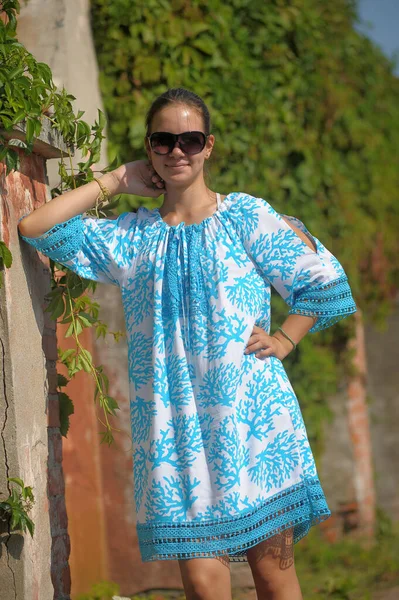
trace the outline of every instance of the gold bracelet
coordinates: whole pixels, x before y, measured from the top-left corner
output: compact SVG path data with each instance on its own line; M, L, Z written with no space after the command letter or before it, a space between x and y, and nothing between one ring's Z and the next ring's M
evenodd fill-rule
M297 345L284 330L280 327L278 327L277 330L280 330L283 335L292 343L294 351L297 347Z
M109 189L100 181L100 179L93 177L93 180L97 182L100 187L100 192L97 197L96 200L95 208L97 209L100 205L102 205L104 201L109 200L110 196L111 198L111 193Z

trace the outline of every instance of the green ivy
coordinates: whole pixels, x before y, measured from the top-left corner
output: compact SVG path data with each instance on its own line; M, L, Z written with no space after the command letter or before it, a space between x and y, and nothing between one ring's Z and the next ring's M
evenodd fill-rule
M399 256L397 252L397 232L399 228L399 204L397 200L399 173L394 159L399 141L399 80L393 75L393 64L367 39L355 30L356 6L353 1L341 0L331 3L314 0L293 0L289 3L277 0L198 0L189 3L182 0L151 0L133 5L129 0L91 0L91 16L100 72L100 84L109 121L109 145L111 156L119 155L124 162L145 157L143 142L145 113L154 98L169 87L184 86L200 94L209 106L216 140L211 171L212 186L225 191L242 190L268 198L279 211L296 216L338 256L346 269L358 303L370 318L382 319L391 309L394 288L399 282ZM131 205L152 204L153 200L136 198Z
M59 90L53 82L51 70L45 63L38 62L17 39L16 31L17 17L20 7L18 0L0 0L0 10L4 18L0 20L0 131L0 160L5 163L7 174L13 170L21 168L20 161L21 157L32 153L35 141L40 134L45 120L49 121L54 132L60 134L67 147L59 162L59 184L51 190L52 198L92 181L95 174L95 165L100 159L100 151L106 119L102 111L98 110L98 119L93 126L82 120L84 111L79 110L75 115L72 104L75 98L64 89ZM59 359L67 369L70 378L82 370L89 374L94 380L95 386L94 400L98 400L104 416L100 421L105 429L100 432L101 441L111 444L113 440L113 428L110 420L119 408L115 399L108 395L109 383L102 366L95 366L90 352L82 346L79 337L86 328L94 327L97 337L111 335L117 340L124 334L120 332L109 332L106 324L98 319L99 305L84 292L95 292L97 282L82 279L64 266L50 259L51 277L51 291L44 297L48 304L45 310L50 313L51 318L61 324L69 324L65 336L74 338L76 347L63 352L58 348ZM66 436L69 429L69 418L74 410L72 401L66 393L59 390L61 433ZM0 242L0 269L12 267L12 254L4 242ZM119 198L115 198L113 202L92 211L87 211L90 216L112 216L112 210L119 205ZM73 172L72 153L75 149L81 152L83 159L78 164L78 173ZM70 380L58 374L58 388L65 387ZM112 170L118 165L115 161L100 172ZM0 286L4 283L0 270Z
M357 305L362 309L365 321L383 326L390 311L399 281L399 255L397 251L399 171L394 160L399 142L399 81L393 74L394 64L354 27L357 19L356 2L341 0L331 3L314 0L251 0L194 0L153 0L133 4L128 0L91 0L91 19L100 71L100 84L108 119L108 146L111 158L117 156L122 162L144 158L145 114L154 98L169 87L185 86L202 96L209 107L216 144L212 155L209 186L225 193L236 190L267 198L279 212L299 217L340 261L347 272ZM351 368L346 344L354 329L354 318L348 318L330 329L303 339L297 351L284 360L304 411L310 437L319 447L323 422L332 417L325 400ZM274 293L272 306L273 322L280 324L286 315L286 304ZM123 196L124 211L141 205L154 208L154 199Z

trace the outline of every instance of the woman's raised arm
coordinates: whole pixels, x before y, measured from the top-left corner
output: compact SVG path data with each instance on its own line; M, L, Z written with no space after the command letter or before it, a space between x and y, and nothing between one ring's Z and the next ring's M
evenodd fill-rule
M18 224L18 229L22 235L31 238L38 237L56 225L64 222L93 208L97 197L100 191L100 187L96 181L92 181L76 189L67 192L55 198L29 214L23 216ZM123 193L157 197L164 192L164 185L160 182L160 178L146 160L139 160L124 164L112 171L101 176L100 181L109 189L111 196Z

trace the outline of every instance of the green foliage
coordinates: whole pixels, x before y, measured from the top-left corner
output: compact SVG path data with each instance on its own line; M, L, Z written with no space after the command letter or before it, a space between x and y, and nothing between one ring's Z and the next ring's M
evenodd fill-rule
M307 536L296 545L295 561L299 580L301 584L304 597L310 600L323 600L327 598L332 598L342 600L371 600L377 590L399 584L399 522L393 522L380 507L377 512L377 535L373 546L369 547L361 541L357 541L347 536L335 543L330 543L323 539L320 528L313 528Z
M91 19L100 70L100 84L107 113L110 157L119 156L122 162L144 158L145 114L154 98L169 87L183 86L201 95L209 107L216 142L211 161L210 187L228 193L237 189L268 199L279 212L296 216L337 256L347 272L358 307L363 309L364 319L383 325L392 305L393 293L399 282L399 257L396 234L399 229L398 170L394 160L399 142L399 81L393 74L393 64L367 39L355 30L356 2L341 0L331 3L314 0L293 0L289 3L278 0L195 0L150 0L133 4L128 0L91 0ZM353 319L348 319L332 328L302 341L297 351L285 359L314 443L320 441L322 422L331 416L325 402L350 364L345 348L353 327ZM124 211L140 205L154 206L153 199L123 196ZM273 320L280 324L287 312L279 298L273 300Z
M0 241L0 269L4 268L2 267L10 268L12 264L12 255L10 251L6 245L3 241ZM3 275L1 271L0 272L0 287L2 287L3 283Z
M34 495L30 486L25 486L24 482L19 477L9 478L8 476L7 480L12 483L16 484L18 488L12 486L11 493L5 501L0 502L0 519L4 521L8 521L10 526L10 531L22 530L24 533L27 529L33 538L34 530L34 524L28 515L34 503Z
M74 406L72 401L70 397L66 393L62 392L58 392L59 402L60 424L60 432L62 436L66 437L69 430L70 424L69 418L74 412ZM58 374L58 378L63 377L62 375ZM64 385L69 382L65 379L66 383Z
M17 41L16 34L17 15L20 3L16 0L0 0L0 8L4 17L0 22L0 131L0 160L6 164L7 173L20 167L20 154L31 154L36 139L40 134L44 120L48 118L53 129L60 133L68 148L67 157L62 156L59 165L60 183L50 191L53 197L92 181L95 173L94 166L100 159L100 151L106 119L102 112L98 110L98 120L91 126L81 119L85 111L79 110L75 116L72 105L75 98L64 89L59 91L54 84L49 66L39 62ZM46 297L49 303L46 309L54 320L62 324L70 323L65 337L74 336L77 350L71 349L63 353L59 350L60 359L68 369L69 378L83 370L93 377L95 384L95 396L104 414L104 421L100 420L106 429L100 433L102 442L112 443L113 437L109 415L115 416L118 406L117 401L108 395L108 381L102 366L96 367L93 363L91 353L82 346L79 337L85 328L94 326L98 337L110 333L117 339L122 336L122 332L108 332L107 325L98 319L98 305L87 296L80 297L86 290L95 292L98 283L82 279L62 265L50 260L52 278L51 291ZM65 437L69 429L69 417L73 412L73 403L67 394L60 392L60 431ZM106 206L87 211L92 216L110 216L119 202L117 198ZM4 243L0 241L0 267L12 267L12 254ZM72 167L71 152L72 147L80 151L84 159L78 162L79 171L75 174ZM117 166L115 161L101 172L110 171ZM11 138L16 127L22 139ZM68 380L59 376L60 385L66 386ZM0 271L0 285L4 282ZM65 275L58 275L61 270Z
M116 583L105 581L103 581L93 585L89 593L87 594L79 595L76 600L112 600L113 596L118 595L119 593L119 587Z
M397 200L399 173L394 159L399 139L399 81L392 74L393 66L372 43L354 30L356 16L354 2L345 0L329 3L316 0L293 0L289 3L276 0L199 0L195 2L151 0L132 4L129 0L91 0L91 14L100 72L100 83L109 120L110 153L126 161L145 157L143 146L145 113L153 99L169 87L184 86L201 95L209 106L216 140L211 173L213 187L228 192L237 189L268 198L279 211L299 217L339 257L347 271L359 305L366 309L366 315L378 319L387 313L392 301L392 288L399 283L399 256L397 252L397 233L399 225L399 204ZM152 204L153 200L135 198L135 207L140 203ZM386 261L381 273L378 266Z
M91 129L89 125L81 120L82 110L75 117L71 103L76 98L63 89L59 92L52 79L52 74L49 66L36 60L16 38L16 13L19 9L19 3L14 0L2 1L2 11L8 18L7 22L0 20L0 127L6 131L12 131L16 125L23 125L25 132L24 140L16 139L6 139L6 135L0 135L0 160L4 160L8 171L20 168L20 156L14 148L20 148L27 154L32 153L34 141L40 134L44 117L52 121L52 127L60 132L67 143L72 144L76 142L85 154L90 147L92 164L98 160L98 149L102 139L101 132L104 126L104 116L100 115L95 131L95 139L90 144Z

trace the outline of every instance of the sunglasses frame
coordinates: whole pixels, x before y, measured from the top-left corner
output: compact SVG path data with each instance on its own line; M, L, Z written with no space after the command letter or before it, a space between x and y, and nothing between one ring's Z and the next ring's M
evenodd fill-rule
M186 131L179 134L174 134L170 132L157 131L148 136L147 136L150 146L151 150L157 155L164 156L172 152L177 142L178 142L180 150L186 154L191 156L192 155L199 154L205 148L206 142L210 134L206 135L203 131ZM185 152L181 146L181 142L179 138L186 134L200 134L204 136L204 143L201 149L197 152L191 153ZM172 136L173 140L173 145L171 148L169 147L168 152L164 153L160 153L154 150L151 143L151 137L156 134L161 134L165 135Z

